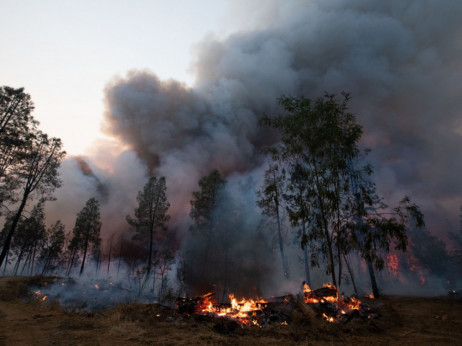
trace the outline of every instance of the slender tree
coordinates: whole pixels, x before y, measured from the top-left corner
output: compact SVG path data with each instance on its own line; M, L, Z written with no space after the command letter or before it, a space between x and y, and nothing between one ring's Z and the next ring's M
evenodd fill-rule
M20 203L17 210L12 218L11 226L6 237L2 251L0 255L0 266L1 266L9 249L12 238L27 202L34 192L42 196L50 196L54 189L61 186L61 181L59 177L58 169L62 160L65 156L65 152L61 150L62 146L61 140L57 138L48 138L48 136L38 131L34 137L31 144L31 148L26 157L21 165L14 170L14 177L22 184Z
M149 249L146 269L147 273L146 278L148 277L152 267L154 254L154 248L155 232L165 228L165 224L169 219L170 217L167 212L170 205L167 199L166 192L166 182L164 177L159 178L152 176L144 187L143 191L139 191L137 198L138 204L134 211L135 218L133 218L129 215L126 217L127 221L130 225L135 227L136 234L133 238L142 241L147 245Z
M100 236L101 223L100 218L100 206L98 201L94 198L90 198L82 210L78 213L73 231L73 240L70 242L73 246L73 250L78 249L83 251L82 260L80 271L80 276L83 273L88 252L93 248L101 243Z
M273 161L283 163L289 171L288 177L296 175L298 179L288 180L288 193L292 201L289 211L291 222L295 226L302 222L307 224L307 231L301 242L317 244L327 263L326 271L331 275L333 284L339 289L342 276L342 267L347 254L354 249L364 258L379 269L383 266L383 260L380 256L380 250L389 251L390 244L395 244L395 248L405 251L407 243L406 228L411 218L415 219L417 226L423 226L423 216L418 207L406 198L386 216L383 206L375 195L374 185L366 177L372 174L371 166L363 162L358 142L362 134L362 127L357 123L354 115L348 112L349 94L343 94L344 98L341 102L333 95L326 95L313 101L305 98L282 97L278 100L286 113L273 118L263 117L262 123L271 126L279 131L281 139L279 143L267 149ZM303 190L299 185L300 180L305 182Z
M33 270L37 251L42 247L46 238L44 219L45 219L43 202L40 202L34 206L29 216L20 220L18 224L17 231L13 238L11 247L17 255L14 271L15 276L19 270L19 266L24 258L26 260L21 271L22 274L27 266Z
M49 269L54 267L54 262L58 260L62 251L64 245L65 239L65 225L59 220L47 229L47 239L42 251L41 256L43 263L43 267L41 275L44 275Z
M199 183L200 191L193 192L193 200L190 201L191 205L190 217L193 221L193 225L191 226L191 230L206 236L206 247L204 255L204 261L203 266L207 266L214 228L214 212L220 203L221 193L226 183L226 181L222 179L220 173L215 169L208 175L200 179Z
M275 221L277 228L277 241L281 258L283 274L286 279L289 279L289 266L284 251L284 243L282 227L282 222L283 202L284 190L283 192L284 178L283 173L277 165L271 164L265 172L263 185L261 190L257 191L257 203L264 215L266 215Z
M36 130L37 123L30 114L34 107L29 95L25 93L23 88L17 89L4 86L0 88L0 204L7 202L15 203L19 195L15 192L20 183L13 173L15 167L21 164L25 159L27 154L30 150L31 141Z

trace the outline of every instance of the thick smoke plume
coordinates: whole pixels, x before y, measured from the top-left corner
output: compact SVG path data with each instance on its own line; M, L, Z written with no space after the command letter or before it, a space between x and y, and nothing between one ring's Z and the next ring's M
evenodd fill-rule
M197 78L192 88L174 80L162 81L153 72L135 70L122 77L115 78L106 88L105 131L135 152L136 157L128 151L114 160L112 168L93 173L105 176L107 192L104 212L119 216L133 211L134 198L150 173L166 177L172 217L171 225L183 233L183 246L187 249L190 238L188 227L191 192L198 189L197 181L216 167L225 177L240 176L243 180L252 172L261 170L264 164L261 148L277 140L272 133L258 125L258 119L264 114L275 114L279 112L276 99L283 94L296 96L317 97L327 93L349 92L352 96L351 108L364 128L363 145L372 148L370 159L376 167L376 182L386 201L392 204L407 193L423 208L429 230L443 237L447 231L457 229L458 208L462 203L462 187L459 176L462 169L462 131L460 85L462 78L462 25L460 19L462 1L415 1L325 0L320 1L261 1L266 9L257 21L247 18L255 12L242 4L233 8L248 24L245 31L235 33L224 39L208 37L196 46L196 56L191 68ZM75 180L75 187L99 189L98 181L83 171ZM260 182L256 181L253 189L258 189Z

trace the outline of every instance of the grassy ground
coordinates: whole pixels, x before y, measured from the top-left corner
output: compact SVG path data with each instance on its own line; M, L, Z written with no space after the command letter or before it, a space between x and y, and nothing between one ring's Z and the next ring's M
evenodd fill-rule
M462 345L462 301L447 297L427 298L388 296L369 302L380 315L378 319L355 319L345 324L331 324L319 319L311 319L298 309L294 309L289 326L284 326L279 324L264 328L252 327L236 327L224 320L188 318L178 315L176 311L156 304L139 304L135 303L117 306L113 309L100 312L71 312L63 310L57 302L47 301L42 302L31 299L26 303L29 285L37 285L51 279L11 277L1 277L0 282L0 345L201 345L205 344L222 345L401 345Z

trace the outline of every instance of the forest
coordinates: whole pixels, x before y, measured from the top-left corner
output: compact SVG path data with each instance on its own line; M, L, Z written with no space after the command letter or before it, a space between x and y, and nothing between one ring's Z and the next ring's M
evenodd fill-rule
M155 174L155 167L136 198L137 205L129 215L120 215L119 223L126 226L127 231L102 234L101 202L95 194L76 213L74 228L68 230L61 220L50 220L45 213L45 204L61 202L54 197L55 190L61 188L60 167L66 156L61 140L43 133L33 115L34 105L30 96L24 90L3 86L0 90L0 214L2 225L1 237L0 272L3 276L57 276L83 280L106 280L122 283L136 295L150 294L152 301L164 302L180 296L192 296L213 291L218 301L226 302L230 293L255 297L268 294L268 290L292 289L303 282L316 287L328 281L340 292L347 289L358 296L371 293L377 299L381 294L381 283L399 281L402 275L416 279L421 286L429 285L428 278L438 278L449 291L461 284L462 246L462 214L460 229L447 232L452 248L425 228L424 212L409 196L403 196L397 205L390 205L378 194L374 178L374 167L366 161L369 150L361 145L363 128L347 107L351 96L325 94L315 99L285 96L278 98L281 111L279 115L261 115L259 126L271 130L277 140L264 148L265 168L259 184L252 180L240 182L242 190L254 192L252 201L238 197L239 192L229 188L228 176L214 168L197 182L197 188L189 198L189 217L186 231L180 232L172 222L167 188L169 177Z

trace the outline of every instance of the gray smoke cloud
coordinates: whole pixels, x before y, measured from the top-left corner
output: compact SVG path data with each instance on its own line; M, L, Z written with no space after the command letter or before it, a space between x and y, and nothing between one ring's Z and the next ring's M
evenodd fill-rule
M173 80L162 81L149 71L133 71L109 84L106 89L106 130L131 146L155 173L169 177L171 195L186 201L200 177L215 167L225 174L249 171L261 164L259 148L272 141L267 131L258 126L258 118L263 114L277 114L276 100L281 94L314 97L320 96L326 91L330 93L350 92L353 98L350 106L364 126L364 144L374 150L371 158L377 169L377 178L381 190L392 203L406 193L416 198L428 214L429 225L441 230L454 225L443 220L455 220L458 206L462 203L462 184L458 183L457 172L461 171L460 149L462 142L462 123L459 113L460 106L461 54L460 36L462 29L458 14L462 8L459 1L333 1L264 1L266 10L255 20L246 20L255 12L241 3L234 5L232 13L242 15L248 30L223 39L205 38L195 49L197 56L191 68L197 77L193 89Z
M73 219L84 203L104 186L103 227L108 234L126 227L124 217L134 210L136 194L146 182L149 174L166 176L171 218L170 227L182 230L187 243L191 191L198 190L198 180L216 167L224 176L246 178L262 171L265 160L260 149L275 142L274 134L258 125L258 119L264 114L273 115L280 111L276 99L282 95L318 97L326 93L350 92L352 96L351 109L364 127L363 146L372 148L370 159L376 168L376 181L381 194L392 205L405 194L409 195L423 208L429 230L444 238L446 233L457 228L458 211L462 201L462 187L458 173L462 171L462 128L460 88L462 77L462 24L460 17L462 2L454 0L403 1L355 0L291 1L262 0L253 2L233 1L230 7L230 25L241 29L225 38L207 37L194 48L195 58L190 67L196 78L193 88L174 80L161 80L152 72L144 70L129 71L125 77L115 77L105 88L106 109L104 131L131 149L110 160L96 153L91 160L102 160L109 169L99 169L87 161L93 175L84 174L75 160L67 160L63 166L64 185L57 197L64 202L53 209L73 209ZM262 183L255 180L255 190ZM99 152L108 151L103 145Z

